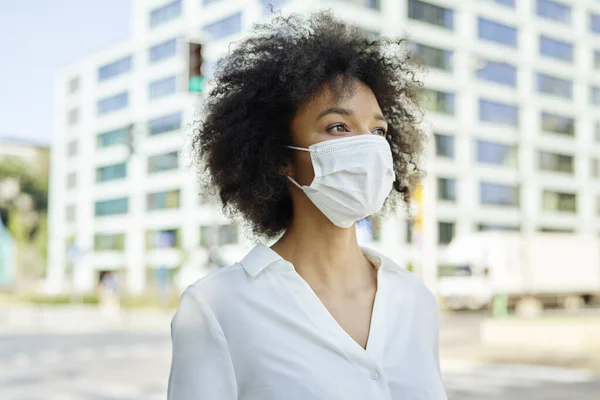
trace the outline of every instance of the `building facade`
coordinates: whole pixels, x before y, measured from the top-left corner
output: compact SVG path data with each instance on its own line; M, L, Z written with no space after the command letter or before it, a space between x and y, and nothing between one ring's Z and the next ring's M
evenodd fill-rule
M426 86L423 91L424 129L430 137L424 184L414 215L420 216L413 230L403 210L388 218L374 231L370 245L385 252L402 265L413 264L430 286L435 287L438 264L443 263L443 247L456 235L491 229L519 230L525 233L543 230L597 233L600 227L600 4L597 0L273 0L133 0L131 39L85 58L63 71L56 84L55 136L52 145L48 290L58 292L70 286L77 290L93 290L102 271L121 270L128 291L140 293L166 271L190 271L189 278L199 275L215 242L228 262L241 257L249 245L202 191L189 168L185 145L198 103L198 96L187 92L187 42L203 43L203 73L208 79L218 57L228 50L229 44L243 37L254 23L269 17L267 2L284 12L305 13L328 7L342 19L358 24L373 35L409 36L409 49L425 68L421 76Z

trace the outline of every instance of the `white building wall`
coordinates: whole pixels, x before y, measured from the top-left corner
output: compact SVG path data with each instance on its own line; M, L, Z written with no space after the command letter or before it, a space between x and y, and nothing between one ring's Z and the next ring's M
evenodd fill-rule
M455 222L456 235L474 231L480 223L520 226L523 232L532 232L542 227L567 228L595 234L600 227L596 206L600 185L590 177L590 158L600 156L600 144L594 140L593 126L600 118L600 109L589 104L589 84L600 85L600 74L592 68L592 52L600 48L600 35L591 35L589 27L589 11L600 13L600 3L593 0L571 1L573 24L565 25L535 16L535 0L519 0L515 10L484 0L426 0L454 10L454 31L407 18L407 0L380 0L381 12L341 0L289 0L283 6L284 12L305 12L321 8L332 8L335 14L368 30L391 36L409 34L411 40L454 51L452 73L432 70L422 77L428 88L455 93L455 116L428 113L424 127L427 132L449 133L455 137L455 157L451 160L435 157L432 137L425 167L429 175L425 188L423 245L413 247L406 243L405 213L401 210L384 224L381 241L372 244L403 265L415 262L430 286L435 287L436 265L441 261L442 247L437 246L437 221ZM147 175L147 158L151 155L184 148L190 128L152 137L147 137L146 122L152 118L182 109L184 125L193 120L198 99L186 92L184 71L186 67L184 42L188 39L202 40L206 70L228 49L229 43L243 37L251 26L265 16L259 0L220 0L203 7L201 0L183 0L183 12L180 18L153 29L149 27L149 10L171 2L167 0L133 0L131 39L91 55L65 70L57 80L55 129L53 144L48 278L49 290L63 290L65 280L74 280L76 290L91 290L95 286L98 270L125 266L127 288L136 293L145 288L148 265L179 263L180 254L176 250L145 251L145 230L157 228L180 228L182 247L190 250L189 268L203 263L206 255L199 247L199 226L226 222L215 207L198 205L199 186L183 157L178 170L154 175ZM122 146L96 150L96 134L134 122L141 139L138 153L130 160L127 179L95 184L95 167L127 160L127 151ZM518 168L477 164L475 150L475 137L519 145ZM478 99L482 97L520 105L520 124L517 129L479 122ZM482 180L521 185L521 203L519 208L492 207L479 205L479 184ZM477 58L511 62L518 67L518 84L514 89L476 79ZM479 16L518 27L518 50L478 39L477 20ZM536 93L535 75L537 71L574 79L574 95L571 101ZM541 149L576 155L575 175L539 172L537 152ZM541 211L543 189L578 192L578 210L575 215ZM539 113L543 110L577 117L576 137L541 134ZM574 63L567 63L540 56L539 33L571 41L575 47ZM234 14L242 11L242 32L215 41L203 36L202 26ZM146 196L149 192L172 189L181 189L179 210L146 212ZM126 250L122 252L92 252L94 233L126 231ZM94 201L119 196L129 196L129 211L126 215L95 218ZM148 82L173 74L178 75L180 92L153 102L148 101ZM178 56L155 64L148 63L148 47L174 37L182 38ZM133 56L132 72L103 82L97 80L97 68L128 54ZM129 89L129 108L103 116L96 116L96 101L100 98ZM436 180L437 176L457 179L457 202L437 201ZM65 272L67 239L73 235L79 248L88 252L78 261L74 276ZM75 126L67 127L66 114L71 108L80 108L80 121ZM74 94L67 93L68 81L75 76L80 76L80 90ZM77 205L76 223L66 222L66 206ZM77 171L76 189L66 190L66 175ZM71 157L67 155L68 142L78 140L78 155ZM232 260L240 257L247 246L234 246L229 255Z

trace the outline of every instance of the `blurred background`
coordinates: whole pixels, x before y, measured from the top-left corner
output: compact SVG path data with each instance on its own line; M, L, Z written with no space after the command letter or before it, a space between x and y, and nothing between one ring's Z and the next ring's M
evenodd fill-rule
M600 0L110 0L81 2L73 0L0 2L0 52L6 56L0 70L0 399L165 399L170 356L169 324L182 289L210 271L240 259L252 245L242 230L223 217L213 195L203 192L190 165L186 146L199 102L207 94L216 61L257 22L270 18L270 5L284 13L307 13L326 8L374 36L408 36L407 49L421 66L423 127L429 138L424 167L428 174L415 192L411 211L358 223L360 243L381 251L417 275L438 295L441 311L440 353L445 382L450 399L599 399L600 390Z

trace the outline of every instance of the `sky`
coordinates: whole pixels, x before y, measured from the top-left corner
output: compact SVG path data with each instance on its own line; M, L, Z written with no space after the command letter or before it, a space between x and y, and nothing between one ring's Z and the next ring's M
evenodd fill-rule
M61 68L74 62L82 57L129 37L131 4L129 0L0 0L0 51L2 62L0 62L0 137L6 136L20 138L42 143L50 143L53 132L54 80Z

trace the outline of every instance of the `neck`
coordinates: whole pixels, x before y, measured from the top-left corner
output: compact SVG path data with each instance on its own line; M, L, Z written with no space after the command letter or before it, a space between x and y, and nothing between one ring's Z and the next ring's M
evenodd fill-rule
M295 218L280 240L273 246L273 250L293 264L296 270L316 292L322 291L342 293L361 289L371 284L375 274L372 266L363 254L358 244L354 225L349 228L340 228L331 223L324 215L307 213L304 218Z

